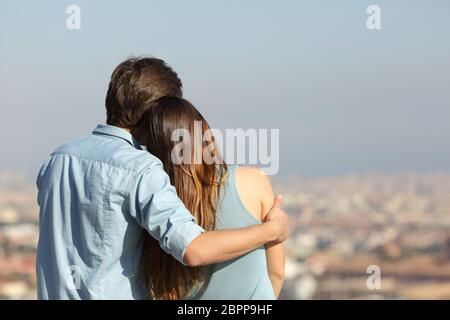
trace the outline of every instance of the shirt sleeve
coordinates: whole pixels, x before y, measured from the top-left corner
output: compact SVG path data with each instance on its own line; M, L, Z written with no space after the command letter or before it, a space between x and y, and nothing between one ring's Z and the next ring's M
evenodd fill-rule
M158 240L162 249L184 264L183 258L186 249L192 240L205 231L203 228L196 224L194 216L186 209L183 203L178 197L175 188L171 185L170 180L167 174L163 169L162 164L158 162L148 169L140 176L131 193L130 200L135 202L132 206L136 212L134 216L141 226L149 232L151 236Z

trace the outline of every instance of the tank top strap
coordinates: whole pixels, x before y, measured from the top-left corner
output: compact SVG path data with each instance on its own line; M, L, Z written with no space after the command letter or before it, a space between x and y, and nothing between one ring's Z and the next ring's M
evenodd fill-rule
M236 170L239 165L228 165L227 177L223 187L223 193L221 201L221 208L223 209L218 211L218 219L224 223L223 227L227 228L239 226L245 226L262 223L254 215L249 212L242 201L236 186Z

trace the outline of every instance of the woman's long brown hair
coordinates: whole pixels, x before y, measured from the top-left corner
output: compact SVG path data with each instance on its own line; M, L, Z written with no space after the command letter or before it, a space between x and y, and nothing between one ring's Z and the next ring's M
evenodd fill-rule
M147 150L162 161L164 168L184 205L196 217L196 222L206 230L214 230L216 222L216 212L219 200L221 186L227 172L226 164L222 160L210 131L210 127L198 110L185 99L174 97L163 97L154 101L133 130L132 133ZM199 267L186 267L161 249L157 241L146 232L143 236L143 250L140 265L142 269L149 294L152 298L169 300L183 298L196 286L204 281L202 272ZM173 163L172 152L179 141L172 141L172 136L176 129L183 129L191 135L191 155L190 159L179 164ZM200 143L193 143L195 122L201 123L201 134L210 138ZM210 160L204 161L203 152L207 150ZM195 156L201 154L201 159Z

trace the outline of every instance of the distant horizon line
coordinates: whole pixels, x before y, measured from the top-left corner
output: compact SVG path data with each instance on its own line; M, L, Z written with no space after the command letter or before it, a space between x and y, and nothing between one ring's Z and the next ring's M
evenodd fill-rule
M311 179L341 178L355 176L368 176L372 175L377 176L414 175L450 175L450 168L448 169L395 169L383 170L373 169L349 171L322 173L308 173L304 170L294 170L290 169L284 170L277 174L270 177L275 180L286 179L288 178ZM34 180L39 169L23 168L14 168L0 167L0 177L6 174L15 175L27 180Z

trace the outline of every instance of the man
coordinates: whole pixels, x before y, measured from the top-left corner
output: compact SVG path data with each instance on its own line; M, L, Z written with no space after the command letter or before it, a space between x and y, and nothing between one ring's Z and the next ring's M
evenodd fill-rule
M130 132L151 101L165 95L182 96L182 84L176 73L163 61L155 58L128 59L119 65L113 72L106 97L107 125L98 125L90 136L67 143L55 150L41 168L37 179L38 201L40 208L40 233L37 256L37 275L38 299L147 299L144 281L139 276L138 266L141 255L141 232L148 232L159 241L161 248L187 266L197 266L215 263L235 258L267 243L284 241L287 236L287 216L278 208L281 200L277 199L265 222L260 225L237 230L205 231L198 225L179 199L160 161L141 148Z

